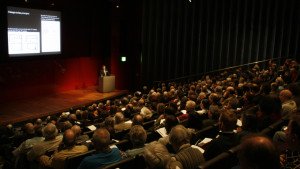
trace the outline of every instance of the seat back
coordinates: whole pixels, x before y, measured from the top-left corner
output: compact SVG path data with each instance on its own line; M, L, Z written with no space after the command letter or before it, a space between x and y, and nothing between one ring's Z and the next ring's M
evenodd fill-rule
M143 156L141 155L136 155L138 156L122 159L121 161L111 164L98 168L99 169L117 169L115 168L124 169L133 169L131 168L138 169L145 169L146 167L145 161Z
M95 153L95 150L90 150L92 151L89 151L85 153L69 157L66 158L65 163L65 169L77 169L81 162L84 158L91 155Z

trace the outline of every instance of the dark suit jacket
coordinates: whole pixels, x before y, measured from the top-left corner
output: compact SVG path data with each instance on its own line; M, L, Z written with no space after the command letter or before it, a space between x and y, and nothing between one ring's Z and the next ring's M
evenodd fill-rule
M105 72L106 70L106 75L105 74L104 70L102 68L100 71L100 76L103 77L103 76L109 76L110 74L106 68Z

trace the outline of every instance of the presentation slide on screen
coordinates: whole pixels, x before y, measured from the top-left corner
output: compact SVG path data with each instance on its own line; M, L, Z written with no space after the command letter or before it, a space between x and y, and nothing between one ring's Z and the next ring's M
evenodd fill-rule
M8 27L7 31L8 37L8 52L10 56L29 56L34 55L55 54L59 54L61 51L61 37L60 12L56 11L43 10L22 8L16 7L8 7L7 13L8 19Z

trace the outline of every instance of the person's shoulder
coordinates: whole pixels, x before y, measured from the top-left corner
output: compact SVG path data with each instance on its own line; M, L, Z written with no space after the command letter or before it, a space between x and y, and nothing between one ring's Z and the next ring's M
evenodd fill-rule
M85 145L77 145L73 148L79 151L85 152L88 151L88 147Z

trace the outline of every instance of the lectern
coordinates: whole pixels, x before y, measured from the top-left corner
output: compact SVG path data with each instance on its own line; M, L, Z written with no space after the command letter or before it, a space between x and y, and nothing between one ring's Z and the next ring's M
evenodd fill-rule
M110 92L115 90L115 76L102 76L104 77L99 77L99 91L102 92Z

